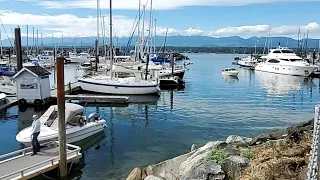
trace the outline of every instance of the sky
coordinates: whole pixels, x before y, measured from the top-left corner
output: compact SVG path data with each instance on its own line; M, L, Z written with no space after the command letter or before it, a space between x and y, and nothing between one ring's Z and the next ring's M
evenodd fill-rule
M309 32L309 37L314 38L320 38L320 20L319 16L320 0L153 0L152 6L153 12L153 18L151 18L154 23L152 30L156 29L156 35L165 35L167 30L169 35L226 37L229 36L239 36L244 38L248 38L254 36L263 37L268 36L270 30L271 36L282 36L291 37L297 39L299 28L302 34ZM50 37L93 37L97 36L97 0L0 0L1 39L6 39L12 36L13 29L19 25L24 37L27 33L27 24L29 28L28 34L31 38L32 34L32 29L40 35L37 36ZM139 5L139 0L112 0L113 34L119 37L126 37L130 36L138 13ZM99 37L104 34L109 35L109 0L100 0L100 11L101 17L99 23ZM151 0L141 0L141 10L145 5L145 34L149 28L150 16ZM101 28L104 23L106 28ZM141 19L141 29L143 24Z

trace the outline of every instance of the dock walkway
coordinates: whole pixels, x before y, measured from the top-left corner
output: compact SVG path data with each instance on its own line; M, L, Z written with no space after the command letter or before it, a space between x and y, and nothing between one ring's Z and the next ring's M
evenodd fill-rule
M56 168L59 166L59 153L58 142L51 142L41 145L45 147L36 155L31 157L32 151L32 147L30 147L16 151L0 156L0 180L7 180L12 179L16 180L33 178L43 173L47 172ZM67 144L67 161L70 162L80 159L82 155L80 152L81 148L73 145Z

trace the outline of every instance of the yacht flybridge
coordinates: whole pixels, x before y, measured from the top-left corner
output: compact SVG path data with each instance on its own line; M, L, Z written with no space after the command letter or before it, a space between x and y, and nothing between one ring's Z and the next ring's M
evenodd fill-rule
M87 119L87 117L83 115L84 111L83 107L79 105L70 103L65 103L65 116L67 143L71 143L79 141L97 133L104 130L106 124L105 120L99 118L95 120L90 121L90 114ZM40 134L38 137L39 142L42 143L58 140L58 117L57 105L52 105L40 118L41 128ZM31 145L31 133L32 127L27 127L19 132L16 138L17 141L26 145Z
M261 71L273 73L284 74L298 76L310 76L311 73L317 69L317 66L311 65L295 54L293 50L287 48L283 48L279 47L276 49L271 49L269 54L266 56L262 56L263 62L257 64L255 68L256 71Z

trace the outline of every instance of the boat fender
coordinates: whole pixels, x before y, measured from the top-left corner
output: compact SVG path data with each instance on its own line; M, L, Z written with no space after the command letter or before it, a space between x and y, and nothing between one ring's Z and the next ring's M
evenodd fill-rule
M34 99L34 104L38 106L42 105L42 100L38 99L36 99L35 101Z
M27 104L27 101L26 100L22 98L23 99L20 99L18 103L20 103L18 104L23 106Z

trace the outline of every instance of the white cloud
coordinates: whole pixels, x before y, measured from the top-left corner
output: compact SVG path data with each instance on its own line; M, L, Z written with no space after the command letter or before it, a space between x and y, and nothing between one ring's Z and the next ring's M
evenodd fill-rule
M205 32L201 29L198 27L196 28L190 28L186 30L185 31L184 35L191 36L200 36L205 34Z
M153 5L154 9L159 10L174 9L183 7L194 6L242 6L252 4L270 3L275 2L293 2L320 1L320 0L154 0ZM42 0L38 2L38 4L47 8L67 9L70 8L87 8L96 9L96 0ZM139 0L117 0L112 2L113 4L113 9L128 9L132 10L134 9L138 9ZM100 7L103 9L109 9L109 1L105 0L100 2ZM146 4L148 0L141 0L141 4Z
M227 36L240 36L244 37L259 36L267 36L269 32L270 28L271 30L271 36L287 36L296 38L300 27L301 32L306 33L309 29L309 37L320 37L320 26L317 22L313 22L303 26L293 26L285 25L281 26L273 27L269 25L256 25L248 26L228 27L219 29L214 31L210 31L207 35L216 37Z
M24 14L6 10L0 10L0 18L5 26L25 25L29 25L29 35L30 35L32 26L39 30L39 38L41 33L43 33L43 37L59 37L63 34L64 37L96 37L96 18L92 16L83 17L79 17L72 14L48 15L49 14ZM269 31L269 25L263 24L257 25L232 27L232 26L206 32L199 27L195 28L189 28L185 30L170 28L168 30L168 36L178 35L193 36L212 36L216 37L227 36L239 36L243 37L260 36L267 36ZM271 36L287 36L296 38L299 27L302 33L306 33L309 29L309 37L314 38L320 38L320 25L316 22L312 22L302 26L296 25L286 25L274 27L271 27ZM114 15L113 20L114 35L121 37L125 37L130 36L134 21L135 20L125 16ZM167 31L167 28L159 26L157 28L157 35L165 35ZM107 29L106 31L109 32L108 19L106 15L105 21ZM10 38L12 36L10 30L6 29ZM26 33L26 31L23 27L22 33ZM108 36L108 32L106 36Z

